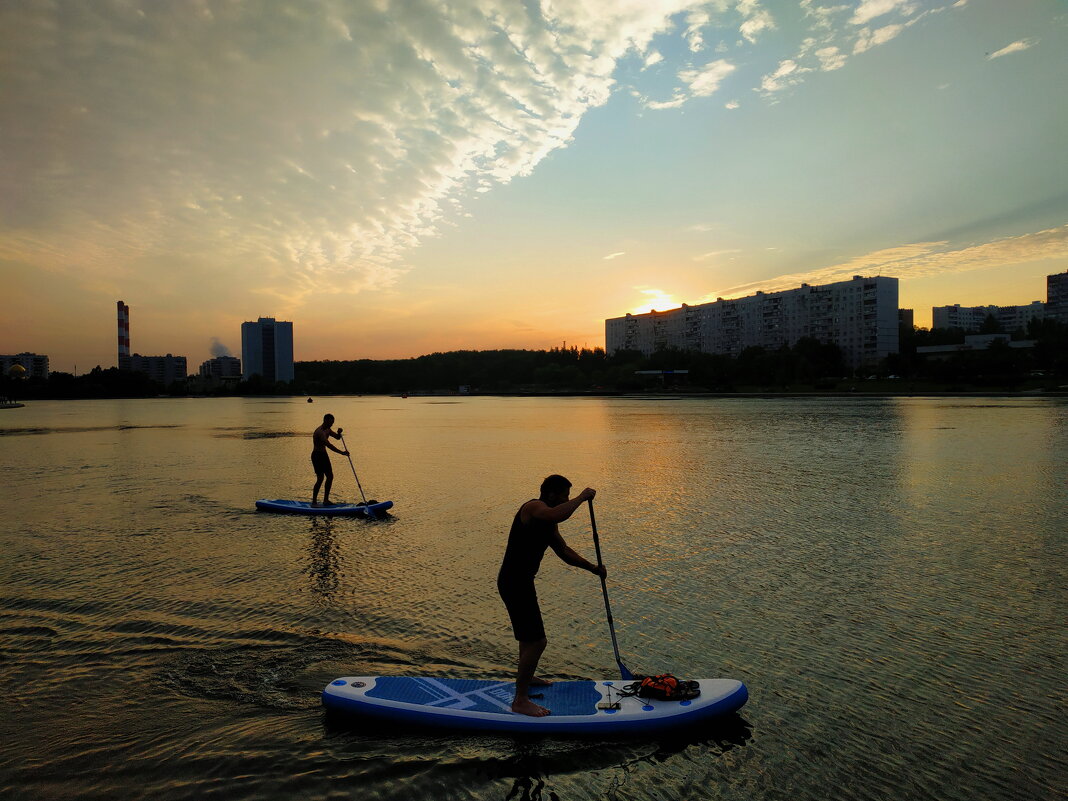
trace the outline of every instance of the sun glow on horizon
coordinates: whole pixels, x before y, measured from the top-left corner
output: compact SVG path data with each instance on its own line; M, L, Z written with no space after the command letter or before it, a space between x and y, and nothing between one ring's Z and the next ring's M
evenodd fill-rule
M659 289L636 287L645 298L641 304L629 310L629 314L644 314L653 311L663 311L680 307L682 303L676 300L670 295Z

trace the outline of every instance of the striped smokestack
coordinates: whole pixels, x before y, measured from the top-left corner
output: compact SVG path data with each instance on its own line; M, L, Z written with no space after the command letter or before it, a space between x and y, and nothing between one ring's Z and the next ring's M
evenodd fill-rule
M130 353L129 322L129 308L121 299L117 303L118 343L118 354L120 361L125 357L129 357Z

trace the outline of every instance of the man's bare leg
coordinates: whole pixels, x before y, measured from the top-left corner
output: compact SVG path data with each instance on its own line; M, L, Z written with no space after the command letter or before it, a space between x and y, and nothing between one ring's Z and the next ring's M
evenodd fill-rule
M529 699L529 689L532 683L546 684L544 680L535 681L534 675L539 661L547 643L546 638L535 641L519 642L519 660L517 674L515 696L511 706L513 712L538 717L550 714L550 710L536 704Z
M313 488L312 506L318 506L318 493L321 486L324 478L324 474L317 473L317 479Z

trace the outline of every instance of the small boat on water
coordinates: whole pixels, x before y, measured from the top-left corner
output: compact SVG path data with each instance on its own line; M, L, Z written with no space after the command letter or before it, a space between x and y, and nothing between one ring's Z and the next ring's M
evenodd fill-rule
M24 404L17 402L4 398L0 399L0 409L7 409L20 408L24 407Z

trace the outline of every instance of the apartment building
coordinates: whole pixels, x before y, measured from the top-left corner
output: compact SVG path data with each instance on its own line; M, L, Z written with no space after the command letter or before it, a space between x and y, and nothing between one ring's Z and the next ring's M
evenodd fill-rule
M293 323L262 317L255 322L244 322L241 327L243 376L246 381L253 375L260 375L265 382L288 382L294 380L293 343Z
M1043 319L1046 312L1046 304L1041 301L1034 301L1027 305L1009 306L990 305L986 306L964 307L959 304L950 306L932 307L932 328L956 328L972 332L977 332L989 317L993 317L1005 332L1025 331L1031 319Z
M1046 317L1068 324L1068 270L1066 272L1047 276L1047 292Z
M25 352L19 354L9 355L0 355L0 373L7 375L11 367L18 365L24 368L26 377L48 378L50 372L49 365L49 356L40 354Z
M804 284L796 289L765 293L730 300L718 299L713 302L642 314L631 314L605 320L606 352L613 353L622 349L638 350L648 355L661 348L678 348L737 356L746 348L756 346L772 349L795 344L803 336L838 345L851 366L858 367L875 363L898 350L898 282L897 278L854 276L851 280L816 286Z

